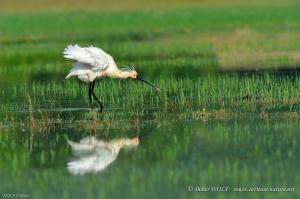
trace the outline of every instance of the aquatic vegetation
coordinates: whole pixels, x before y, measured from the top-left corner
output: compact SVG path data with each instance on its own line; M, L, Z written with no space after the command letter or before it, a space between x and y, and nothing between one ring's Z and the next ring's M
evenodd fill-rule
M299 104L300 76L296 75L288 76L264 73L260 75L240 75L236 74L214 75L204 75L195 79L183 78L158 79L154 83L159 86L161 92L157 93L142 84L134 81L124 81L104 80L99 82L95 87L95 91L107 108L106 113L102 117L110 117L109 115L119 114L125 117L139 113L143 114L149 110L159 111L165 113L181 113L184 108L184 115L191 115L197 118L198 110L206 109L208 113L217 118L230 116L235 113L241 116L244 114L264 114L287 113L292 112L297 115L299 112ZM88 100L85 94L87 93L87 86L81 86L76 80L68 82L54 82L50 83L42 82L33 82L32 86L26 85L12 87L15 92L11 92L11 88L3 91L1 95L1 107L2 122L9 121L13 116L17 121L19 117L25 123L29 114L28 109L30 105L36 118L50 117L55 116L56 119L65 121L85 118L84 112L89 112ZM27 102L28 94L32 99L31 105ZM75 113L76 110L80 112Z

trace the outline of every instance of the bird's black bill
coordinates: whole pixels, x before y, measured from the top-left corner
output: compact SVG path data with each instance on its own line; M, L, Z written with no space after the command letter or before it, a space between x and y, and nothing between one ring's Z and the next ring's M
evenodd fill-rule
M161 91L159 89L152 84L143 79L139 77L136 78L136 79L141 81L147 84L153 88L157 91Z

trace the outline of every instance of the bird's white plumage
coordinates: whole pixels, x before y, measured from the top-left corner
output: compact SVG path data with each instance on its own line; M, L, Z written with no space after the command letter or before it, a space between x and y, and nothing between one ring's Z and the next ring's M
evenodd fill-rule
M78 62L74 63L72 68L69 73L66 77L66 79L67 79L73 76L77 76L81 81L87 82L91 82L95 80L96 78L101 76L101 72L100 70L94 71L92 69L91 70L89 65Z
M77 45L70 45L66 47L63 53L65 58L77 61L77 62L73 64L73 67L70 72L67 76L66 79L73 76L78 76L79 79L85 82L92 82L96 79L106 75L111 76L116 69L117 71L117 67L112 57L101 49L92 46L88 47L81 47Z
M69 45L64 51L64 56L65 58L75 60L79 62L84 64L94 70L104 70L108 68L110 64L110 63L113 59L110 55L103 51L102 49L91 46L89 47L83 47L83 48L76 44L77 45Z

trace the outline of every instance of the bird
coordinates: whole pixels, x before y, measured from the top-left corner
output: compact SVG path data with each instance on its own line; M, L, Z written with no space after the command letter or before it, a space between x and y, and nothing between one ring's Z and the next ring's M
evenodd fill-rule
M131 66L125 67L119 69L116 64L112 56L100 48L92 46L82 47L77 44L73 45L69 45L64 49L63 54L64 58L75 61L72 65L72 67L65 79L75 76L76 77L83 82L89 84L89 89L88 91L89 101L92 106L92 97L97 101L100 106L100 112L103 112L104 107L101 101L97 97L94 92L95 81L101 78L107 77L111 78L126 79L132 79L141 81L147 84L153 88L157 91L160 90L152 84L140 77L136 71Z
M122 148L126 149L137 148L140 141L138 137L130 138L116 138L108 141L99 139L93 136L89 136L82 139L78 142L74 142L68 139L68 144L71 146L74 157L75 158L67 163L67 168L70 173L74 175L82 175L88 173L96 173L102 171L116 160L120 151Z

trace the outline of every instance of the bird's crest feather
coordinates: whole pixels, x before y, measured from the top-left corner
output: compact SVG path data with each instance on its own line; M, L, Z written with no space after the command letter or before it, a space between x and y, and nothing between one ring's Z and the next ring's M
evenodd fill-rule
M130 71L128 72L133 71L134 71L134 68L131 66L126 66L122 68L119 70L124 71Z

